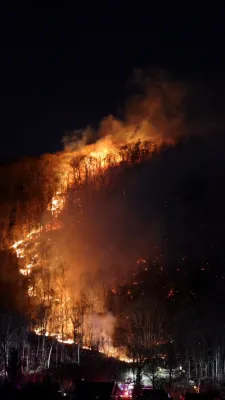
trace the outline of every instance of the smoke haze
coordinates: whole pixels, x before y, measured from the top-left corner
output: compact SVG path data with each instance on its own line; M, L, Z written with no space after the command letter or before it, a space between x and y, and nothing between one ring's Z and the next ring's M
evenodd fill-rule
M131 96L126 103L124 113L124 120L117 119L112 116L107 117L101 121L98 132L96 132L89 127L83 134L80 132L73 132L62 139L65 146L65 151L71 151L80 149L91 142L103 141L112 143L117 146L122 146L139 141L151 141L156 145L161 145L165 143L172 143L178 138L184 134L184 102L187 92L185 85L180 82L172 82L166 74L158 73L153 77L149 78L144 72L137 70L131 81L133 88L138 94Z

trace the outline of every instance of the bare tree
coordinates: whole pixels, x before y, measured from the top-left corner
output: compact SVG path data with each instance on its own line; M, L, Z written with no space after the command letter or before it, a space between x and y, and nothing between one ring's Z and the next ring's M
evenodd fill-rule
M14 346L17 341L17 330L15 324L11 315L9 314L1 314L0 319L0 342L1 350L2 370L4 371L5 377L6 378L8 374L9 363L10 355L11 348Z
M136 385L141 386L143 373L150 375L153 383L154 384L158 368L158 361L160 345L164 342L161 336L161 332L164 320L164 314L157 303L152 300L146 308L143 304L139 304L137 308L129 316L126 337L127 354L133 361L136 367Z
M81 301L77 301L73 300L70 315L71 320L73 328L73 361L75 361L75 349L77 346L77 363L80 364L80 349L83 343L83 332L84 318L85 308Z

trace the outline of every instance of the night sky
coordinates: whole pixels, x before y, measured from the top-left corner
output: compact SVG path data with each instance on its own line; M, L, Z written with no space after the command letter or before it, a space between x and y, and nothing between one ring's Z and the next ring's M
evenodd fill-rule
M84 5L83 10L72 10L61 8L47 9L9 6L2 10L1 23L1 89L0 93L1 105L1 137L0 156L2 160L27 155L38 155L45 152L53 152L62 149L61 139L65 132L84 128L88 125L96 126L103 117L110 113L120 116L127 96L127 83L131 77L134 68L163 68L186 82L201 81L202 94L212 80L217 82L208 90L215 93L220 87L219 104L222 112L224 105L224 46L225 30L223 22L224 10L200 8L188 9L164 9L160 4L148 10L138 8L137 4L132 10L114 1L108 8L92 10ZM204 113L214 107L214 102L205 106Z

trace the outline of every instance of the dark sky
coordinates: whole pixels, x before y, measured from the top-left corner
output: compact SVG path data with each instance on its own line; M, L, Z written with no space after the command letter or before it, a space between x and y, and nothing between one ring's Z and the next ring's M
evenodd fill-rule
M223 22L224 10L200 8L188 9L165 9L161 3L157 8L143 9L136 4L134 9L126 8L121 9L120 2L109 3L105 9L90 9L88 4L84 4L83 10L71 10L63 8L23 8L9 6L1 12L1 89L0 93L1 105L1 138L0 155L1 159L29 155L37 155L44 152L59 150L62 146L60 142L65 131L83 128L88 124L96 125L101 118L110 113L116 114L120 109L126 96L125 85L131 76L133 68L159 67L171 71L176 76L185 80L200 79L207 83L213 77L223 81L225 28Z

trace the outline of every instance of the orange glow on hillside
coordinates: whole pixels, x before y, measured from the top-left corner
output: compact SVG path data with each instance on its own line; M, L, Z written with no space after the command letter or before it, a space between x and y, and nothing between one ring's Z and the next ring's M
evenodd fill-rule
M61 228L59 217L61 213L66 205L68 189L84 184L87 180L94 180L96 176L104 174L108 169L119 165L122 163L130 164L133 162L138 163L147 158L165 142L160 136L154 135L150 136L145 133L145 125L142 125L137 132L132 126L127 134L122 126L121 140L118 133L106 136L95 143L76 150L59 153L53 156L56 160L56 168L53 172L57 178L55 192L47 207L47 211L51 213L52 221L43 226L34 228L25 235L21 235L21 239L17 241L11 246L15 251L19 261L21 274L31 278L33 270L41 270L43 275L45 272L45 267L51 269L53 276L53 282L50 282L53 288L52 294L46 295L45 282L38 279L38 273L35 281L29 281L28 294L37 304L40 298L42 303L50 310L43 325L35 328L35 333L56 337L58 341L66 343L73 343L74 328L71 319L73 305L65 271L60 274L50 263L47 265L43 262L39 253L39 244L42 233ZM112 331L108 332L101 332L102 341L99 345L99 350L111 356L119 358L126 361L130 361L126 356L125 351L114 347L112 341ZM85 326L84 338L82 343L85 348L91 347L91 341L89 331L91 327ZM137 263L145 263L145 259L139 259ZM80 334L80 326L75 330ZM116 293L115 289L112 289L112 293ZM45 279L50 279L47 274ZM172 143L171 139L166 141ZM138 283L134 281L134 286ZM61 283L64 278L65 282Z

